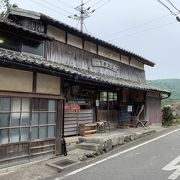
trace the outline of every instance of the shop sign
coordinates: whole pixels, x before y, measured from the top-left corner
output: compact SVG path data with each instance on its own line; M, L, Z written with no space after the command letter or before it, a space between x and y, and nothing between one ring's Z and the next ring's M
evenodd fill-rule
M99 100L96 100L96 107L99 107Z
M65 110L72 111L80 111L80 106L65 106Z
M132 112L132 105L128 105L127 108L127 112Z
M92 66L95 67L99 67L108 69L112 71L117 72L118 69L115 64L112 63L105 60L99 59L97 59L93 58L92 61Z

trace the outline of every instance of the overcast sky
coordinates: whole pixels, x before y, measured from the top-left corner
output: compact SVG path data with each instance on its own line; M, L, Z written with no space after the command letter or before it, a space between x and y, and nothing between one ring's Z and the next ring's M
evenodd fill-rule
M155 0L108 0L88 0L84 0L86 8L90 7L97 10L89 18L85 20L86 29L84 30L90 34L112 43L122 48L133 52L156 63L155 67L146 67L146 77L148 80L155 79L180 78L180 52L179 48L180 44L180 22L176 21L176 18L168 10ZM77 11L72 8L80 5L81 0L13 0L9 0L12 4L16 3L19 7L43 13L72 26L79 28L77 21L66 17L77 13ZM180 9L180 0L171 0L178 9ZM162 0L162 2L167 2L167 0ZM62 3L66 3L66 5Z

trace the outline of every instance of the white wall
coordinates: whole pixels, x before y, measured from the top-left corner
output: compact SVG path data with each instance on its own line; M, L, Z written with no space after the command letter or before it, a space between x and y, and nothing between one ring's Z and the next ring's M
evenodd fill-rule
M0 67L0 90L10 91L27 92L32 92L33 73L28 71L19 70L8 68Z
M60 77L52 76L44 74L38 73L37 74L37 87L36 92L38 93L53 94L60 94Z
M79 37L68 33L67 41L68 42L66 43L71 45L82 49L82 39Z
M49 35L49 36L54 38L54 39L65 43L65 31L63 31L59 29L52 26L48 25L47 30L47 35Z
M112 60L120 61L120 57L119 53L117 53L114 51L108 49L99 45L98 48L98 54L107 58L114 59Z

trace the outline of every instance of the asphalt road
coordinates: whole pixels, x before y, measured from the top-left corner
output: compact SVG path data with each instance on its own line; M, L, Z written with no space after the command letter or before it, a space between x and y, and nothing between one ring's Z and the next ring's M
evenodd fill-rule
M170 134L164 134L163 136L153 137L142 142L138 142L132 145L126 146L126 148L117 150L110 154L85 166L70 172L62 175L60 173L59 177L52 179L61 180L59 179L70 180L169 180L167 179L174 180L180 180L180 130L178 129L175 131L171 131Z

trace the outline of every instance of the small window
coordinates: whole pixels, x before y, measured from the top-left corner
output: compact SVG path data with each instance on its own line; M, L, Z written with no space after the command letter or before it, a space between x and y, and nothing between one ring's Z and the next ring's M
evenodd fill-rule
M24 52L37 55L42 56L43 56L43 44L42 42L26 39L24 39L23 42L23 52Z
M22 42L21 38L17 37L17 35L8 33L1 31L0 32L0 47L3 48L17 51L21 51Z

